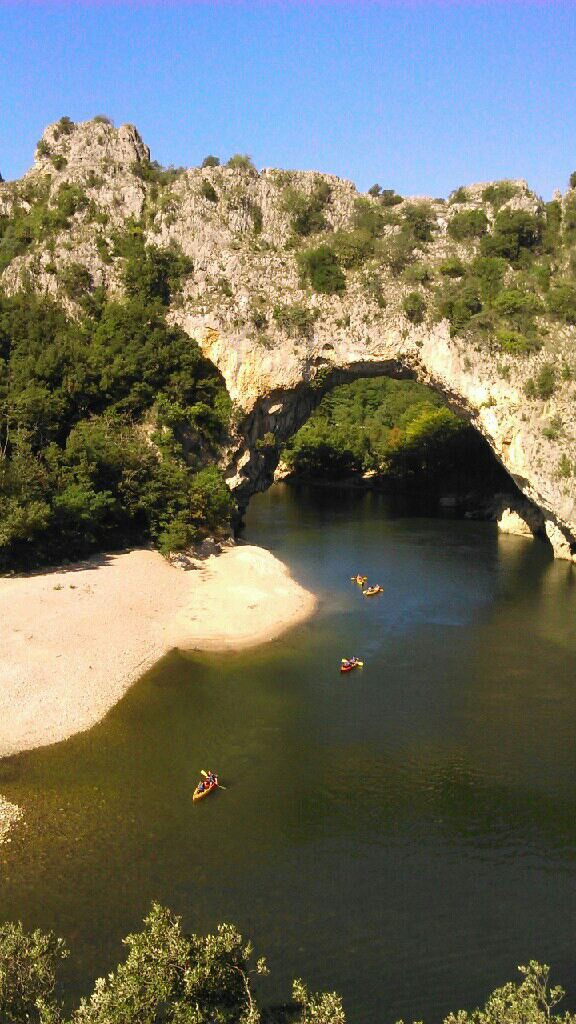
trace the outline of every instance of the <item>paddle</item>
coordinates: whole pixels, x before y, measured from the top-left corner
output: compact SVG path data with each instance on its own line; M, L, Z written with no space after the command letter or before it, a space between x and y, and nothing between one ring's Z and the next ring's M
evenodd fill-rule
M216 784L218 789L219 788L225 790L228 788L224 786L217 782ZM202 770L201 769L201 773L204 777L208 778L208 774L206 771Z

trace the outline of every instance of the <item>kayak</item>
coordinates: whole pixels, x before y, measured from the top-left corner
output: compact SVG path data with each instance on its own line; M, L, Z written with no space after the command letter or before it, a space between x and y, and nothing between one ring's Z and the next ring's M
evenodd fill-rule
M362 576L358 574L358 575L351 577L351 581L356 583L360 586L364 586L367 581L367 576Z
M192 798L194 802L202 799L211 793L214 789L218 787L218 783L217 778L211 785L207 786L201 791L199 789L201 783L199 783L194 792Z
M383 588L378 585L368 588L363 591L364 596L373 596L382 592L383 592Z
M355 669L363 666L363 662L358 660L352 663L344 661L341 665L340 669L341 673L346 673L350 672Z

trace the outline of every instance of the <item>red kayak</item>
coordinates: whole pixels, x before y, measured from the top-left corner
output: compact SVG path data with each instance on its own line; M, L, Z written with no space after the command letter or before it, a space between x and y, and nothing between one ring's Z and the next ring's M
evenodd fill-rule
M355 669L363 666L363 662L357 659L347 661L343 661L340 668L341 673L346 673L350 672Z

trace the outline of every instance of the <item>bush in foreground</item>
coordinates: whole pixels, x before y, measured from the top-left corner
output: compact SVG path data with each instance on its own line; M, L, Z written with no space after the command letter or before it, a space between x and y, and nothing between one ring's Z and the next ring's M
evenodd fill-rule
M64 943L51 933L44 934L38 930L28 935L20 925L0 925L0 1020L5 1024L95 1024L257 1024L263 1019L255 997L253 979L268 973L264 959L253 962L253 950L232 925L220 924L215 934L204 937L184 934L179 917L154 903L141 931L123 940L128 949L127 959L105 978L97 979L91 997L82 999L78 1008L66 1019L55 997L57 965L68 954ZM340 998L334 993L311 994L303 983L297 979L293 988L293 1001L275 1020L293 1024L346 1024Z
M64 944L51 933L26 933L20 925L0 925L0 1019L7 1024L255 1024L272 1019L278 1024L347 1024L341 998L335 993L312 994L301 980L294 981L291 1004L274 1008L272 1017L258 1004L253 980L268 973L264 959L253 961L253 950L232 925L219 925L215 934L204 937L183 933L180 920L166 909L154 903L141 931L124 939L128 952L127 959L105 978L97 979L91 996L81 1000L79 1007L66 1019L54 995L57 965L67 954ZM510 982L491 993L483 1009L450 1013L443 1024L576 1024L576 1016L569 1013L560 1014L553 1012L565 994L561 988L550 986L549 968L532 960L527 967L520 967L521 983Z

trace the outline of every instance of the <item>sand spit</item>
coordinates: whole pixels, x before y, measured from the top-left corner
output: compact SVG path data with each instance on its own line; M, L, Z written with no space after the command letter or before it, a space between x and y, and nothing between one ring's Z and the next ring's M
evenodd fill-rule
M236 650L271 640L313 613L317 600L293 580L285 566L268 551L249 545L237 545L198 564L187 573L170 565L156 552L138 549L125 553L104 555L58 570L36 575L0 579L1 654L0 659L0 757L60 741L97 723L141 674L170 649Z

